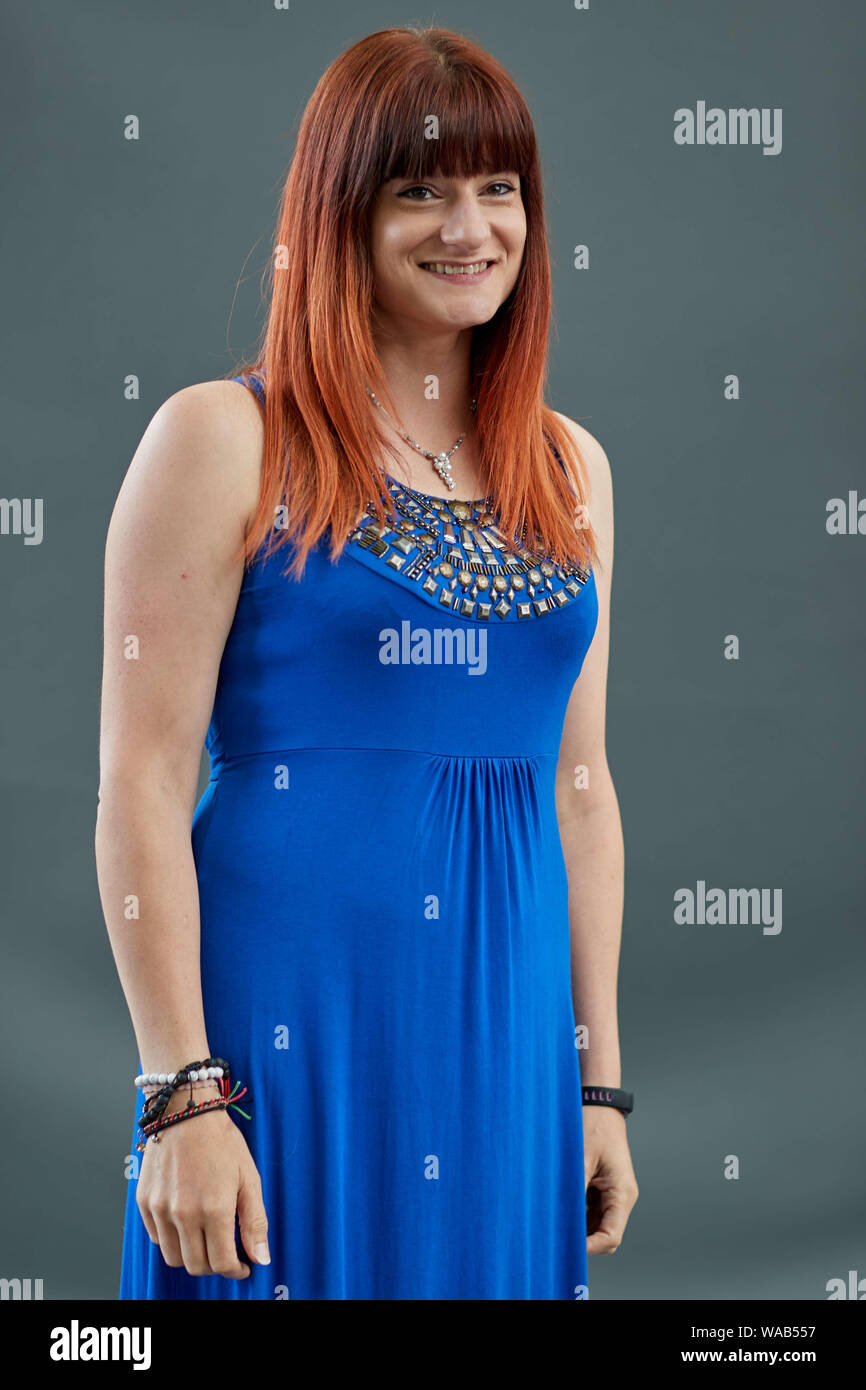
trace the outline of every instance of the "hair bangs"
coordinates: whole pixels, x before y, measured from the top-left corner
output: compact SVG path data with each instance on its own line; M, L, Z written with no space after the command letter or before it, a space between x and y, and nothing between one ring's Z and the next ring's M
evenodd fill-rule
M382 155L379 174L381 184L393 179L431 177L438 172L444 177L463 178L513 171L523 177L533 168L537 147L528 115L509 89L500 89L494 78L454 63L443 69L437 60L418 82L418 73L407 73L405 85L383 114L378 134Z

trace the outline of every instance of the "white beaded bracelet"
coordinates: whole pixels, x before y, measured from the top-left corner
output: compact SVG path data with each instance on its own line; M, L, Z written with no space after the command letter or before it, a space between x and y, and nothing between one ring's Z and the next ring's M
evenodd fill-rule
M186 1081L180 1089L184 1091L195 1091L204 1090L211 1091L215 1086L219 1087L221 1083L215 1079L199 1079L195 1081ZM141 1093L148 1099L160 1093L163 1088L157 1083L149 1083L140 1089Z
M135 1086L140 1089L152 1085L163 1086L174 1082L177 1073L153 1073L140 1075L135 1078ZM191 1071L188 1075L188 1080L192 1081L203 1080L217 1080L223 1077L225 1070L221 1067L210 1067Z

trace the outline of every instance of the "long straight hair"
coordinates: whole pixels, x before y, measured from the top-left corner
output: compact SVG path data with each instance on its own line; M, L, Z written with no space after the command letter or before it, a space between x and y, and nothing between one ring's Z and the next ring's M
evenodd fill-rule
M263 386L264 446L259 503L240 551L248 565L263 544L267 553L289 541L294 555L286 572L300 578L309 551L326 535L331 559L336 561L370 501L382 523L396 514L378 462L383 449L399 457L380 431L368 385L396 419L400 417L386 385L370 327L374 288L369 217L379 186L394 178L469 177L509 170L519 172L527 229L522 265L512 291L490 321L472 328L471 377L480 476L503 534L525 548L539 547L555 562L586 567L597 561L596 538L588 516L589 480L575 440L544 401L551 298L551 277L536 138L528 107L510 76L483 48L460 34L438 28L394 28L368 35L344 52L321 77L305 109L281 201L269 274L272 281L269 315L257 354L230 373ZM438 119L438 138L426 138L431 114Z

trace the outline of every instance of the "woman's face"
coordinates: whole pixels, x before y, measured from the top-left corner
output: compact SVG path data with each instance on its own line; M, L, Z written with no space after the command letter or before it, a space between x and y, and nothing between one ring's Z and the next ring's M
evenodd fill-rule
M504 172L462 179L435 176L423 183L398 178L381 185L372 208L371 244L375 281L374 297L378 315L398 331L414 325L428 333L456 331L489 321L514 287L520 269L526 237L526 217L517 173Z

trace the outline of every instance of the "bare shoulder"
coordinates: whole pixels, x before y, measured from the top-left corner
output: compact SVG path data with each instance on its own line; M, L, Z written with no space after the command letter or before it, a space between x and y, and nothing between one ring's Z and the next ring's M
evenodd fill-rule
M240 382L213 380L188 385L168 397L152 416L133 457L118 500L122 506L124 497L146 495L164 511L174 508L233 531L243 530L258 503L264 430L261 412L253 393Z
M589 514L597 537L602 566L609 574L613 558L613 534L614 530L612 477L610 463L602 445L588 430L560 412L554 412L563 428L571 435L583 462L589 485Z
M251 391L241 383L225 380L210 380L184 387L166 399L153 416L145 435L152 435L163 448L168 463L182 460L186 468L201 469L215 482L221 477L242 486L249 482L251 473L258 475L263 437L263 422L260 409Z
M555 411L558 420L571 435L583 460L589 475L589 479L593 494L597 496L611 490L611 473L609 460L603 446L586 428L560 412Z

